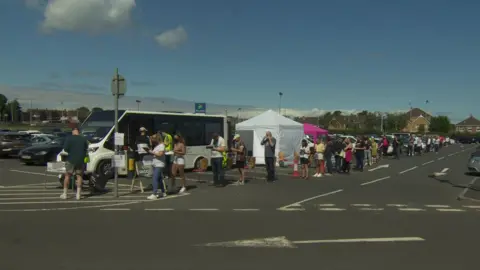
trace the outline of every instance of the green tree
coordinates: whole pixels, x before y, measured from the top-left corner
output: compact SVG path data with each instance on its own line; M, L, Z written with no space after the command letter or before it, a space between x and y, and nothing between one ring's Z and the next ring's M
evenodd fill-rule
M94 112L102 112L103 110L104 109L97 107L95 107L91 109L92 114Z
M7 103L4 110L4 114L7 114L8 116L7 120L15 122L15 121L19 121L21 117L21 107L18 101L16 99Z
M2 116L8 112L6 112L6 108L8 101L8 100L6 96L2 94L0 94L0 114L0 118L2 118L1 116Z
M446 133L450 132L451 128L451 124L450 119L446 116L437 116L435 117L431 117L430 122L429 131L431 132Z

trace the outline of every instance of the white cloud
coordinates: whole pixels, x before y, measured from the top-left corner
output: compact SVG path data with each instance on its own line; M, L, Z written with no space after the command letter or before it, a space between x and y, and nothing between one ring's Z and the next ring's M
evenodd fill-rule
M54 31L80 31L92 33L96 33L127 25L130 21L132 11L135 6L135 0L57 0L53 1L49 1L44 10L44 19L40 27L45 31L49 32ZM41 1L35 0L28 0L27 5L38 7Z
M168 30L158 35L154 38L160 45L169 49L175 49L177 48L188 40L188 35L185 29L181 25L173 29Z

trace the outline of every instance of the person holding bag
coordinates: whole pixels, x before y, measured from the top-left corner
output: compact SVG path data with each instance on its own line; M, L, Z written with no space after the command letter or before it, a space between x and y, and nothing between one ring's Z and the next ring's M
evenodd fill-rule
M317 163L316 170L316 174L313 175L313 177L322 177L323 174L325 174L325 162L324 158L325 146L324 140L325 139L322 138L318 139L316 147L316 159L315 159Z

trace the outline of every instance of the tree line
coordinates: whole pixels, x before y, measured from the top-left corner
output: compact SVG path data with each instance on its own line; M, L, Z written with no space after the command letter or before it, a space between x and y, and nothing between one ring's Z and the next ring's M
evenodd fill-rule
M103 108L95 107L90 110L89 108L83 106L76 109L71 110L62 110L40 109L32 109L34 115L33 120L37 121L52 120L60 120L64 116L68 117L70 116L74 116L78 117L81 122L84 119L92 112L103 111ZM17 99L10 100L4 95L0 93L0 120L3 120L5 122L19 122L28 120L22 115L25 111L21 106Z
M406 128L411 120L408 113L390 113L370 112L365 110L355 114L344 114L340 111L329 112L317 117L299 117L294 120L301 122L306 122L317 125L324 128L338 131L340 133L344 132L358 134L362 133L365 134L379 134L383 131L388 133L393 132L400 132ZM431 116L429 118L428 133L439 133L446 134L454 131L454 126L447 116ZM427 133L426 127L420 125L418 128L418 133ZM340 126L335 126L336 122Z

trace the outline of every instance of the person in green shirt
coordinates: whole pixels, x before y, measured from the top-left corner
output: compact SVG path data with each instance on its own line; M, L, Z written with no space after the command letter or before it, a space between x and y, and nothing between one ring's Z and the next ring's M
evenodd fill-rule
M67 153L66 164L65 166L66 170L64 184L64 190L60 198L63 199L67 199L67 193L70 179L75 172L77 183L77 190L76 199L80 201L81 195L81 190L85 163L85 159L88 155L88 146L89 142L85 137L81 135L78 128L73 128L72 132L72 136L67 137L64 146L63 150Z

